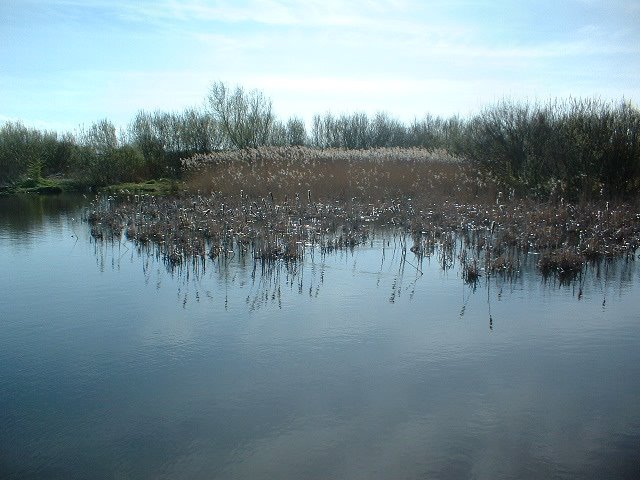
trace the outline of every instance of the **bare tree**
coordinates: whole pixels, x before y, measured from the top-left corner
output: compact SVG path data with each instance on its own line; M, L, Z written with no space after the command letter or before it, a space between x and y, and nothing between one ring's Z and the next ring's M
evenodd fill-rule
M239 85L232 92L224 82L213 82L208 96L209 106L213 117L219 124L230 145L240 149L245 148L255 148L259 146L269 144L274 118L272 110L271 100L265 97L261 92L254 90L246 92Z
M106 119L102 119L92 124L90 128L86 130L82 129L80 133L81 144L91 149L98 155L104 155L109 153L118 147L118 140L115 127L112 122Z
M406 127L403 123L384 112L378 112L372 120L370 125L371 147L391 147L404 146L407 139Z
M305 125L304 121L298 117L291 117L287 122L286 126L287 134L287 144L293 146L304 146L307 142L307 137Z

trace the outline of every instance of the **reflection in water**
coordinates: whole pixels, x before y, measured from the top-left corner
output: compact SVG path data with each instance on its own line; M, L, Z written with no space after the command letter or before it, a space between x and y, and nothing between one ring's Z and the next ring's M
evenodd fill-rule
M251 252L233 250L225 255L172 265L150 244L138 245L122 237L98 240L72 220L82 215L82 205L61 214L44 207L24 230L1 225L0 240L0 296L0 476L11 478L550 478L636 478L640 437L640 323L637 312L638 262L621 260L591 264L571 282L539 275L536 254L521 255L514 275L482 271L476 282L465 283L460 263L463 243L438 244L419 258L408 247L413 241L396 230L372 230L365 245L330 252L307 245L302 262L255 260Z
M302 260L266 259L255 256L253 251L231 243L225 254L210 258L201 255L179 263L168 261L162 247L151 243L137 243L122 237L96 238L90 235L85 236L93 244L99 268L102 272L107 264L117 270L123 258L141 264L146 284L150 284L155 274L157 289L161 284L161 269L177 284L183 308L191 301L213 300L214 294L209 287L214 284L224 291L224 307L229 308L229 289L244 290L243 299L251 312L269 304L282 308L283 295L295 294L318 298L323 291L326 268L335 269L338 264L354 278L373 275L376 279L375 286L391 304L405 298L410 302L417 293L425 290L420 286L443 276L458 278L464 286L458 318L464 318L469 299L482 291L486 299L489 328L493 328L491 305L516 291L529 290L559 290L577 300L582 300L586 289L590 295L601 295L603 309L613 290L626 291L630 288L638 269L635 257L630 256L614 259L603 259L587 262L579 274L569 277L542 274L538 267L538 255L534 253L509 252L510 264L518 267L492 270L481 269L472 281L465 276L465 262L474 252L460 239L452 239L442 243L434 243L427 252L414 253L407 249L411 235L397 230L380 228L370 230L366 245L328 251L317 245L303 245Z
M84 197L75 195L70 196L66 195L49 196L33 195L10 195L4 196L0 195L0 238L4 238L11 242L15 248L24 248L37 242L39 238L44 236L54 229L61 230L63 223L78 224L78 228L73 230L80 234L85 230L85 226L81 224L80 219L81 215L79 207L87 201ZM70 217L69 212L75 212Z

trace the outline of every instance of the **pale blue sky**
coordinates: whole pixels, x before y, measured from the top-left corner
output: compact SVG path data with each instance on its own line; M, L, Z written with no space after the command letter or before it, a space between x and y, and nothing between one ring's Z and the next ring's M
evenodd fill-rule
M640 101L640 0L540 0L531 2L454 0L442 1L395 0L315 0L299 1L281 0L215 1L193 0L1 0L0 5L0 121L20 119L29 126L69 130L105 117L125 126L138 109L178 110L203 105L210 84L217 80L259 89L272 99L275 113L283 118L296 114L308 120L315 113L370 112L385 111L405 121L431 113L439 115L468 114L503 97L545 100L551 97L596 96L604 99Z

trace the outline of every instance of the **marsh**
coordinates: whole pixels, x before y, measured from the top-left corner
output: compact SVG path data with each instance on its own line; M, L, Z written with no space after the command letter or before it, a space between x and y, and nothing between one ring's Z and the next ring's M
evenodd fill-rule
M589 264L581 276L571 281L541 275L535 251L522 255L517 276L483 274L476 283L465 283L458 254L443 269L441 244L419 257L409 250L414 239L396 227L370 228L356 246L323 252L320 244L306 245L302 260L276 259L265 264L240 251L195 262L168 265L160 251L125 234L96 238L86 218L95 206L91 198L55 196L0 198L1 333L0 338L0 470L6 478L429 478L492 477L632 478L638 474L637 449L640 439L640 327L637 310L640 275L635 259L623 257Z

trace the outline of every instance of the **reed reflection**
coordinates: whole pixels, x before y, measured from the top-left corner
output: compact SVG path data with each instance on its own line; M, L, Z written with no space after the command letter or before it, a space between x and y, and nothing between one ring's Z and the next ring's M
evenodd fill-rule
M155 242L114 230L112 225L92 224L90 239L94 244L99 266L103 270L107 264L116 269L122 258L140 258L146 282L160 287L163 275L168 275L178 284L180 300L185 308L190 303L224 297L224 307L229 308L231 299L237 303L241 297L249 312L269 306L282 309L287 296L296 295L317 299L324 295L326 271L344 263L342 275L353 277L372 275L376 277L375 288L382 291L391 304L401 301L412 301L416 295L429 295L429 283L436 274L459 278L464 292L460 303L459 318L465 317L468 301L479 292L486 296L486 312L490 331L495 327L491 302L502 302L511 291L531 290L533 295L542 289L560 290L579 301L586 293L602 295L603 309L612 291L631 285L638 270L634 255L586 260L577 271L548 270L541 268L541 254L512 247L507 248L485 243L481 246L462 235L452 232L438 236L421 232L411 234L400 228L369 225L355 233L351 230L347 237L358 241L345 241L344 231L334 232L324 231L321 235L310 237L297 233L273 236L270 242L258 237L251 239L231 232L222 239L202 239L187 245L198 245L195 253L177 252L174 242ZM358 252L367 252L366 268L357 264ZM107 233L94 234L96 227ZM423 279L427 272L430 280Z

